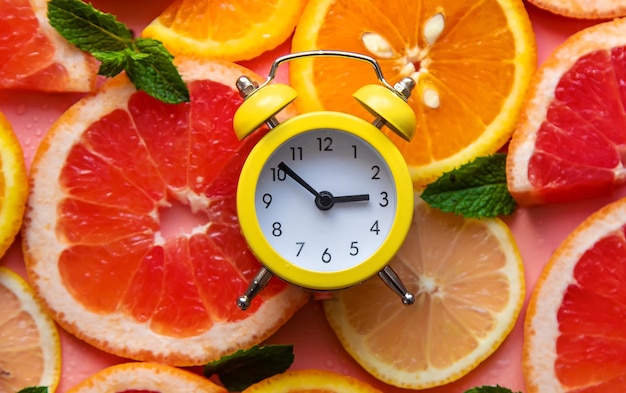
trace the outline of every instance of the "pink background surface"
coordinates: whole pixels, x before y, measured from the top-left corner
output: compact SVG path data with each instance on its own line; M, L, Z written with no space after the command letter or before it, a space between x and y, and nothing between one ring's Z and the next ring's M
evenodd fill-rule
M591 213L607 203L626 195L626 190L621 189L610 197L577 203L518 209L513 215L503 218L511 229L518 243L525 265L528 297L543 266L564 238ZM298 312L288 323L269 339L268 343L294 344L296 357L292 369L317 368L330 370L354 376L370 383L384 392L397 393L410 391L389 386L374 379L346 354L326 322L320 301L313 301ZM22 144L28 166L40 140L59 115L81 96L73 94L48 94L0 91L0 109L12 124ZM462 392L474 386L499 384L515 390L525 390L521 369L521 357L525 306L513 332L494 354L466 376L452 384L424 391L440 393ZM80 341L61 330L63 358L62 381L57 392L62 393L86 377L107 366L127 361L104 353ZM555 47L576 31L598 22L574 20L552 15L527 4L537 39L540 64ZM160 0L140 2L113 0L94 0L93 5L100 9L117 15L119 20L139 31L165 8L170 0ZM289 43L253 61L242 63L263 75L267 75L267 70L273 59L289 50ZM19 237L0 263L24 275L24 266ZM399 328L399 333L410 334L410 327ZM283 72L278 79L286 79Z

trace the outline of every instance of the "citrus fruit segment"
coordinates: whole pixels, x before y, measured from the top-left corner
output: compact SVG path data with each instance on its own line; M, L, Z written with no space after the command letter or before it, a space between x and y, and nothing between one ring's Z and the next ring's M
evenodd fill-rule
M185 370L156 363L145 363L137 362L118 364L104 369L89 377L80 383L69 389L67 393L100 393L125 392L168 393L183 392L206 393L226 393L226 390L201 376Z
M54 392L59 382L61 365L61 353L59 337L55 324L35 298L35 294L27 282L14 272L4 267L0 267L0 302L2 309L0 316L0 392L16 392L24 388L34 386L48 386L50 392Z
M274 279L247 312L238 309L236 302L260 267L241 235L236 212L236 189L240 170L247 155L264 130L253 134L242 143L236 138L232 125L234 112L242 101L235 87L236 78L244 74L255 80L261 78L238 65L179 57L176 63L190 90L191 102L176 105L166 104L138 91L123 74L107 82L98 93L80 101L61 116L41 142L31 168L31 189L22 238L27 270L35 287L61 326L78 337L105 351L133 359L156 361L177 365L198 365L259 342L280 327L308 298L305 292Z
M360 53L374 57L379 63L386 79L393 85L404 77L412 77L417 84L408 102L417 116L415 135L410 143L386 130L404 155L416 184L426 184L444 173L478 156L495 152L509 139L526 88L536 65L536 49L534 35L523 2L516 0L488 0L479 2L421 1L409 3L374 0L309 0L293 37L292 51L334 49ZM300 95L295 105L302 111L326 109L344 111L373 121L373 117L350 96L363 85L378 82L370 64L353 60L315 57L290 63L290 81Z
M605 195L611 192L616 184L624 184L626 173L623 163L623 155L626 148L626 110L624 106L626 73L626 20L615 20L587 28L570 37L548 57L539 69L530 86L525 103L509 147L507 163L507 180L509 189L517 201L523 205L538 203L561 202Z
M28 182L23 153L20 143L7 119L0 112L0 257L5 254L7 250L11 245L21 226L28 193Z
M624 337L624 318L626 299L624 284L626 280L626 199L621 199L606 206L590 216L567 237L553 254L543 270L532 293L527 311L524 335L523 360L523 370L528 392L564 393L618 392L626 390L626 347Z
M47 17L47 0L1 0L0 5L0 59L0 89L11 88L58 92L84 92L94 90L98 68L96 60L69 43L49 25Z
M352 377L327 370L310 369L308 370L293 370L280 374L275 375L247 388L241 393L305 393L309 392L330 393L381 393L380 390L376 389L369 385Z
M395 386L413 389L423 389L449 383L465 375L496 350L513 328L523 303L525 287L523 266L516 244L507 226L498 219L480 220L470 219L433 209L416 196L415 214L411 229L403 246L390 264L417 299L412 306L403 306L380 279L370 279L362 284L335 294L335 299L325 302L326 316L342 344L355 360L378 379ZM397 335L399 325L406 334Z
M557 14L569 17L590 19L607 18L611 18L626 15L626 1L622 0L599 0L591 2L584 0L529 0L529 3L541 8Z
M233 61L247 60L254 58L268 50L274 49L291 36L306 0L267 0L262 2L247 0L213 1L202 0L175 0L166 9L143 30L142 35L160 40L173 55L190 54Z

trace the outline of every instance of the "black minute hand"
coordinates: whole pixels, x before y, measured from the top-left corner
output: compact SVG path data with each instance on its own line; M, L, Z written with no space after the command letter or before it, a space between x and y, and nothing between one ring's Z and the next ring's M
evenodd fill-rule
M320 193L317 191L282 161L278 164L278 168L282 170L289 176L311 193L318 198L320 198Z

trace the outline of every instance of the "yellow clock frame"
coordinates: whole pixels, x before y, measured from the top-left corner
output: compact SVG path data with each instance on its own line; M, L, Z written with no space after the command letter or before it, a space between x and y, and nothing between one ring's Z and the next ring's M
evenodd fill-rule
M345 113L326 111L303 114L283 122L262 138L250 153L242 169L237 190L237 209L242 232L254 254L272 273L288 282L305 288L317 290L332 290L346 288L362 282L380 272L397 252L405 239L412 221L414 206L414 194L412 180L404 158L394 144L378 128L362 119ZM376 251L357 265L339 271L316 271L303 268L287 259L272 247L261 228L256 214L258 201L256 191L260 174L266 163L277 149L292 138L299 135L317 129L339 130L357 136L372 146L387 163L395 185L396 209L394 219L386 238Z

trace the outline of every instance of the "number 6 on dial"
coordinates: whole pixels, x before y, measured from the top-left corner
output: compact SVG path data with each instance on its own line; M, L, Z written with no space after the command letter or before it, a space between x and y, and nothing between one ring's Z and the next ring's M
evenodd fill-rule
M265 122L271 129L252 150L242 169L237 192L237 209L242 232L251 249L264 266L238 301L239 308L246 309L273 274L290 283L313 290L338 290L358 284L377 274L401 297L404 304L413 304L414 298L387 264L403 243L412 221L414 190L407 166L398 148L379 130L384 124L406 139L411 138L415 128L415 117L406 100L414 84L408 77L392 87L385 81L375 60L359 54L335 51L315 51L287 55L275 61L267 81L258 88L246 77L239 78L237 85L245 100L234 116L234 130L241 140ZM372 123L345 113L322 111L303 114L279 124L273 116L297 97L295 91L287 85L269 84L279 63L307 56L340 56L370 62L383 85L367 85L355 92L354 97L377 117Z

